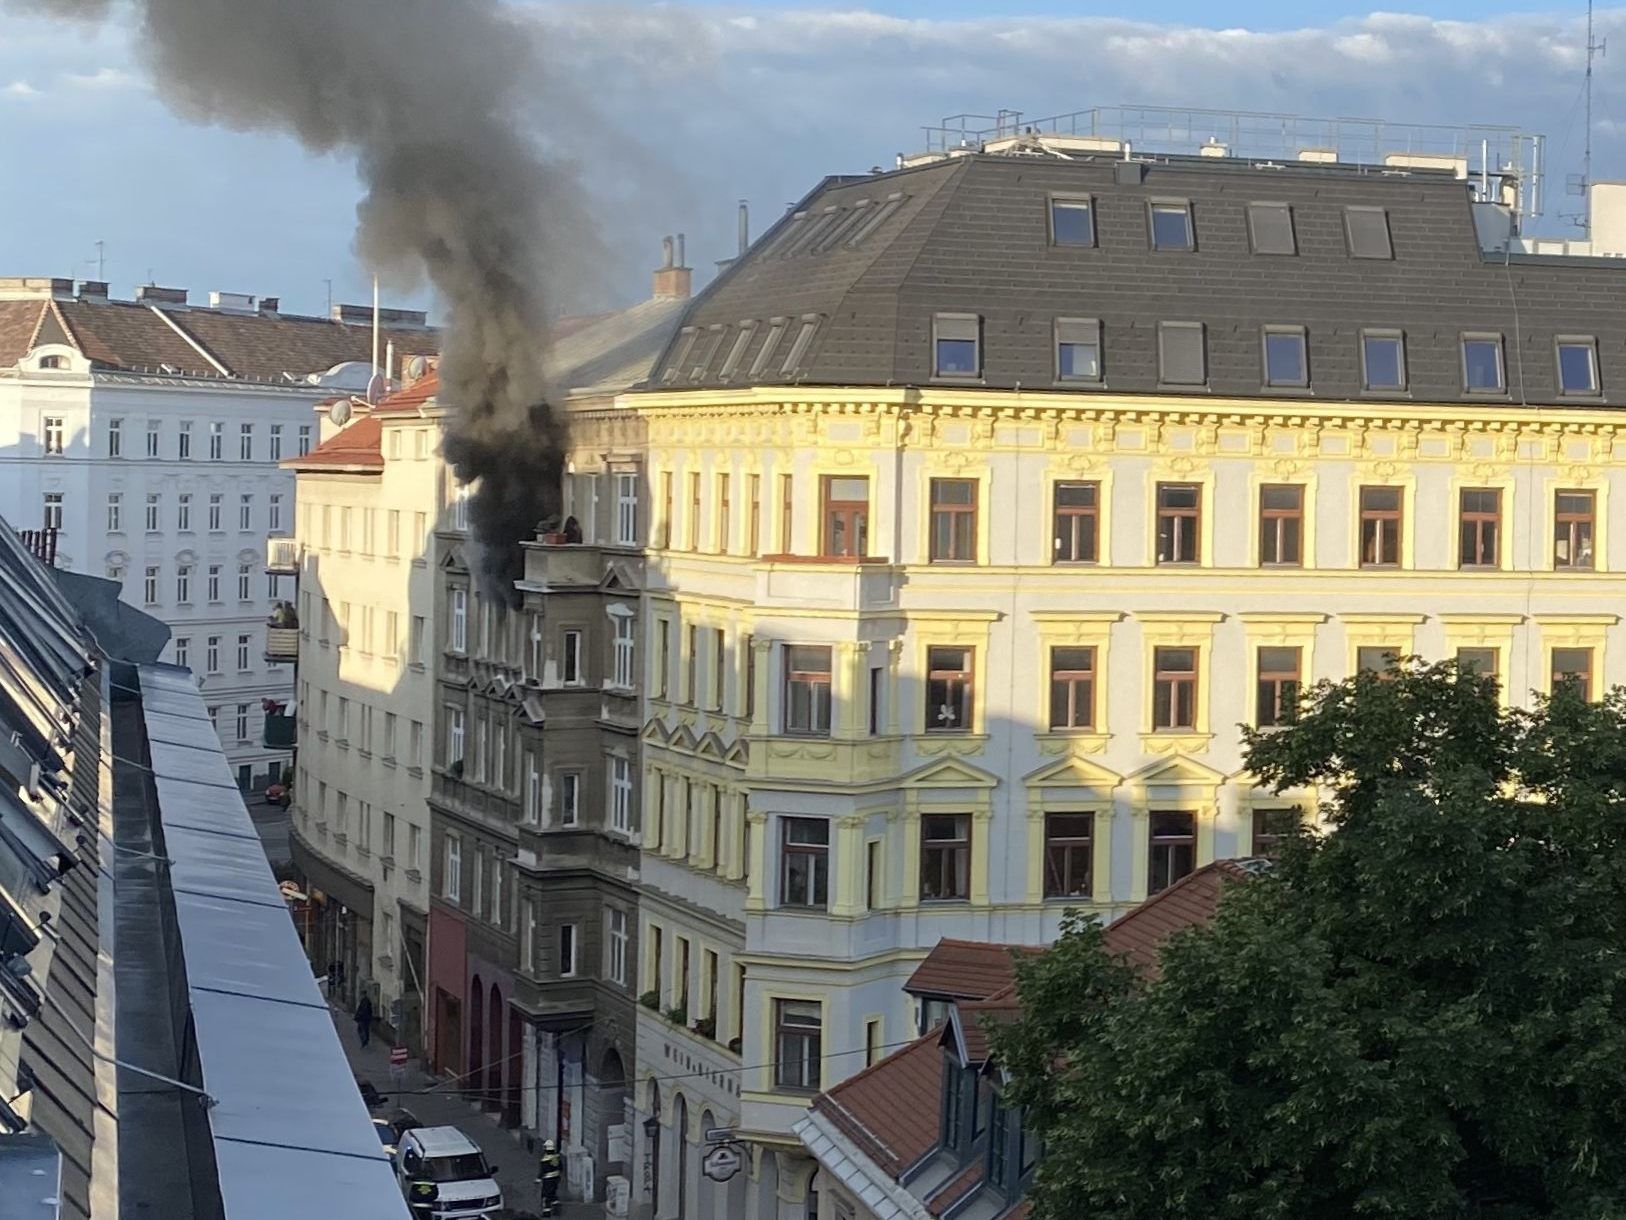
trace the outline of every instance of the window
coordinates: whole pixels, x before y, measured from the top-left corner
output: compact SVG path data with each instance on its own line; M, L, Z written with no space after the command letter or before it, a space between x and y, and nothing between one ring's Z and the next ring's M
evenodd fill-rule
M1101 356L1100 324L1097 320L1058 318L1055 322L1056 366L1057 379L1063 381L1099 381L1102 375Z
M719 372L720 379L730 379L737 370L756 330L756 322L747 321L741 323L735 338L726 355Z
M143 600L145 606L155 606L158 602L158 590L160 569L155 566L149 566L144 569Z
M635 682L635 620L632 614L623 614L613 617L613 668L612 683L614 687L624 690L632 690Z
M781 818L781 905L822 909L827 905L829 872L829 837L830 823L826 818Z
M461 895L462 868L461 843L458 836L448 833L444 840L442 891L443 897L453 902L459 902Z
M269 495L267 528L269 533L279 533L282 529L282 496L276 493Z
M1583 698L1592 699L1592 680L1593 650L1589 648L1554 648L1551 654L1551 684L1554 691L1567 682L1574 682Z
M1165 322L1159 324L1159 345L1160 381L1166 385L1202 386L1206 383L1205 331L1202 323Z
M1253 253L1268 255L1296 255L1296 242L1291 208L1287 203L1253 202L1247 206L1248 229Z
M724 628L717 628L712 631L712 644L711 653L713 665L711 696L711 709L721 713L724 706L728 656L726 645L726 637Z
M978 487L974 479L931 479L930 484L930 547L929 558L931 562L976 562Z
M804 318L802 325L781 367L781 373L787 375L793 372L800 363L812 341L819 323L815 318Z
M991 1098L988 1151L988 1180L1002 1193L1008 1189L1009 1153L1009 1113L997 1091Z
M785 673L785 698L784 724L786 734L828 735L831 728L831 651L830 647L787 645L784 651Z
M307 424L298 425L297 456L305 456L310 452L312 435L312 426ZM424 434L420 432L420 437Z
M465 750L465 714L462 708L451 707L446 710L448 715L447 762L449 766L455 767L463 763Z
M607 929L606 946L606 973L609 981L624 987L627 981L628 934L626 912L615 908L608 908L606 914Z
M940 377L974 378L980 374L980 319L977 315L938 314L934 320L934 375Z
M874 1018L865 1020L864 1031L864 1067L872 1066L880 1060L884 1054L884 1042L882 1018ZM843 1220L854 1220L855 1214L844 1202L837 1200L837 1216ZM841 1209L846 1209L844 1219Z
M158 494L149 493L146 497L144 528L147 533L157 533L160 529L160 498Z
M822 1047L822 1011L817 1001L776 1000L774 1004L775 1022L775 1084L778 1088L799 1091L815 1092L820 1088Z
M1401 488L1362 486L1359 493L1360 531L1360 565L1364 567L1394 567L1399 565L1403 506Z
M1093 834L1093 813L1049 813L1045 817L1044 895L1048 898L1090 897L1092 890Z
M726 554L731 552L731 531L732 525L730 487L730 474L720 472L715 478L714 549L715 553Z
M63 526L63 515L64 493L58 492L45 492L43 496L43 528L60 530Z
M866 843L865 900L866 910L879 910L881 905L881 888L883 880L881 870L881 840L871 840Z
M1499 560L1499 549L1501 493L1498 489L1466 488L1461 490L1459 500L1459 567L1497 567Z
M247 634L239 634L237 638L237 667L240 672L249 672L251 668L251 650L252 636Z
M182 668L190 668L189 654L190 644L190 637L176 637L174 644L174 664Z
M191 530L191 505L192 497L190 493L180 493L177 498L177 510L176 527L178 531L186 532Z
M194 565L184 564L177 567L176 586L176 599L178 603L185 604L190 602L191 580Z
M44 452L48 455L62 455L64 451L65 437L65 425L64 418L59 416L46 416L43 420L43 438Z
M1266 386L1273 387L1303 387L1308 385L1306 333L1302 328L1268 327L1262 332L1262 346Z
M243 462L253 461L253 423L241 423L240 427L239 446L239 460Z
M150 459L158 458L160 453L161 424L156 421L149 421L146 430L146 457Z
M867 553L869 502L867 478L826 476L822 480L822 513L823 531L821 543L821 555L832 558L863 558Z
M249 704L239 702L236 706L235 724L236 738L239 743L247 742L249 738Z
M1195 866L1196 814L1184 811L1152 811L1149 820L1149 862L1148 895L1159 893L1193 871Z
M251 582L252 570L249 564L239 564L237 578L237 596L240 601L251 601Z
M929 814L921 816L921 863L920 896L922 900L966 900L969 896L971 818L965 814Z
M1497 394L1505 392L1506 388L1502 337L1498 335L1464 336L1461 343L1464 384L1467 392Z
M1095 242L1092 201L1089 197L1072 198L1051 198L1050 203L1050 239L1052 244L1060 246L1093 246Z
M1457 649L1455 658L1460 672L1487 676L1494 679L1498 677L1499 657L1497 648L1466 647Z
M1094 705L1096 651L1094 647L1053 647L1050 652L1050 728L1057 731L1094 728Z
M410 623L408 644L409 652L409 660L411 664L421 666L424 662L424 642L426 634L426 616L413 615Z
M1153 730L1194 730L1196 726L1197 693L1197 649L1185 647L1156 647L1154 653Z
M638 476L634 473L618 473L615 477L616 499L616 541L618 545L632 546L637 544Z
M113 418L108 421L107 442L107 457L112 458L120 458L122 454L122 438L123 422L122 418Z
M1252 841L1251 854L1256 857L1273 858L1279 855L1283 842L1296 834L1301 821L1300 811L1293 807L1254 809L1252 820Z
M1153 202L1149 208L1151 247L1156 250L1190 251L1195 248L1191 206L1186 202Z
M208 636L206 642L206 672L212 675L221 673L220 648L221 636Z
M110 563L106 565L105 572L106 578L118 584L122 587L125 575L125 569L123 564L115 563Z
M1380 207L1360 206L1345 207L1345 225L1350 257L1365 259L1391 259L1393 254L1386 210Z
M1565 395L1596 395L1599 391L1597 368L1596 339L1589 337L1561 337L1556 341L1556 357L1559 391Z
M1261 728L1291 724L1295 720L1301 682L1301 649L1297 647L1263 646L1257 650L1256 724Z
M466 652L467 642L467 589L453 587L450 591L451 611L451 619L449 629L449 642L451 650L456 653Z
M559 777L559 791L558 814L559 826L567 828L579 825L582 777L579 772L560 772Z
M282 459L283 424L271 424L269 432L269 461L278 462Z
M253 496L249 493L241 493L240 497L239 512L239 531L248 532L252 530Z
M610 814L610 825L612 830L625 834L630 833L632 826L632 780L630 759L613 755L609 760Z
M1303 487L1296 485L1263 485L1260 490L1260 561L1262 565L1299 566L1302 562L1303 512Z
M786 473L779 476L780 506L779 529L779 554L792 554L794 545L794 478L792 474Z
M211 563L207 570L207 600L212 603L220 602L220 587L221 565Z
M755 473L748 475L748 513L746 542L748 554L754 557L760 553L761 507L761 476Z
M1398 651L1392 647L1380 645L1357 647L1356 658L1357 671L1361 673L1373 673L1381 676L1391 673L1398 663Z
M559 927L559 942L558 975L562 977L573 977L577 971L577 930L575 926L567 924Z
M965 733L973 730L973 649L960 647L932 646L927 649L927 674L924 727L927 732Z
M582 662L583 656L583 632L578 629L569 629L562 632L561 681L563 685L571 686L583 684L584 679Z
M209 433L209 456L211 461L218 461L223 459L223 438L224 432L223 423L217 421L210 424Z
M1157 531L1157 546L1156 559L1158 564L1194 563L1198 561L1202 488L1197 484L1159 484L1156 489Z
M1595 494L1591 491L1561 490L1555 494L1554 567L1589 570L1594 567Z
M191 460L191 432L192 426L191 421L181 421L179 425L177 449L177 460Z
M1407 385L1404 339L1400 332L1366 331L1362 333L1362 360L1363 382L1365 389L1373 391L1403 391Z
M688 523L688 549L695 551L700 550L702 506L701 477L700 472L692 472L688 474L689 494Z

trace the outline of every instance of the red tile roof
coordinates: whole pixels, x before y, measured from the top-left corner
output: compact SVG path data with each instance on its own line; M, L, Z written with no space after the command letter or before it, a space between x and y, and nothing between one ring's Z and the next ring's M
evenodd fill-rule
M812 1107L828 1118L893 1179L935 1147L938 1137L943 1057L937 1030L926 1035L817 1097Z
M430 370L411 385L390 394L381 400L374 410L374 414L415 414L419 408L439 393L438 368Z
M904 990L912 994L979 1000L985 999L1010 986L1015 978L1014 960L1017 955L1034 954L1041 951L1038 947L1010 945L943 938L933 948L904 985Z
M975 1190L983 1180L985 1164L984 1159L979 1156L925 1200L928 1212L934 1216L941 1216Z
M1211 923L1216 914L1224 887L1229 882L1257 875L1258 862L1221 860L1202 867L1141 904L1110 925L1103 935L1108 951L1124 955L1134 967L1148 977L1155 977L1158 971L1158 957L1165 942L1178 931Z
M33 345L33 337L38 327L44 303L39 301L0 301L0 367L12 367Z
M383 469L384 463L381 439L383 426L376 416L369 414L358 419L303 456L286 460L283 467L295 470L349 468L357 467Z

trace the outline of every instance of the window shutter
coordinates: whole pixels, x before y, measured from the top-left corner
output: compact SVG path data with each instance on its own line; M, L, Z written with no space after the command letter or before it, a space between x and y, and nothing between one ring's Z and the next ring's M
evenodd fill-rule
M1171 385L1203 385L1206 381L1204 346L1204 329L1201 323L1161 323L1159 335L1161 382Z
M1351 256L1355 258L1380 259L1389 259L1393 256L1386 211L1380 207L1352 207L1345 208L1346 226Z
M1296 246L1291 209L1286 203L1251 203L1248 207L1249 230L1254 252L1259 254L1280 255L1292 255L1296 253Z

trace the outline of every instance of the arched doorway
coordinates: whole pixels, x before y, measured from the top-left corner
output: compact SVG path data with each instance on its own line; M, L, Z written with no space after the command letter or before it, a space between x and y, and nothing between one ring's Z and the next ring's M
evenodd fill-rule
M659 1121L661 1113L661 1100L658 1080L652 1077L648 1081L649 1100L647 1110L651 1124L645 1134L649 1165L647 1175L647 1188L650 1194L651 1216L659 1218L661 1192L660 1187L661 1156L660 1151L661 1142Z
M501 1104L502 1088L506 1065L503 1045L505 1004L497 984L493 983L490 989L490 1001L487 1019L489 1042L488 1062L484 1094L484 1104L489 1108L496 1108Z
M687 1204L688 1200L688 1154L686 1138L687 1134L687 1103L680 1093L674 1100L672 1132L673 1159L675 1174L675 1203L674 1220L688 1220Z
M632 1166L625 1161L613 1157L610 1137L611 1129L628 1122L628 1092L625 1068L618 1052L612 1047L606 1049L598 1068L598 1086L593 1104L597 1109L597 1125L598 1134L595 1152L599 1171L595 1181L595 1191L611 1175L631 1178ZM630 1140L622 1146L630 1147Z
M517 1009L510 1007L508 1026L508 1069L506 1076L508 1083L507 1097L503 1117L504 1124L515 1128L520 1125L522 1110L522 1085L524 1065L524 1034L523 1023Z
M485 1019L484 988L480 975L474 975L470 992L469 1051L467 1072L462 1090L466 1096L478 1097L482 1088L485 1044Z

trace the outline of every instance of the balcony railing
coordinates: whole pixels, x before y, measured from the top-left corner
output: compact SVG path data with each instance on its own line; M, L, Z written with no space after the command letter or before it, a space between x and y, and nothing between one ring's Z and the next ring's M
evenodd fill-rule
M299 570L300 550L298 540L291 537L269 537L267 541L267 555L266 572L271 575L297 575Z
M264 718L264 747L268 749L291 750L295 748L297 740L296 717L292 715L278 715L268 713Z
M267 630L265 653L265 659L271 663L297 663L299 652L299 627L288 627L270 626Z

